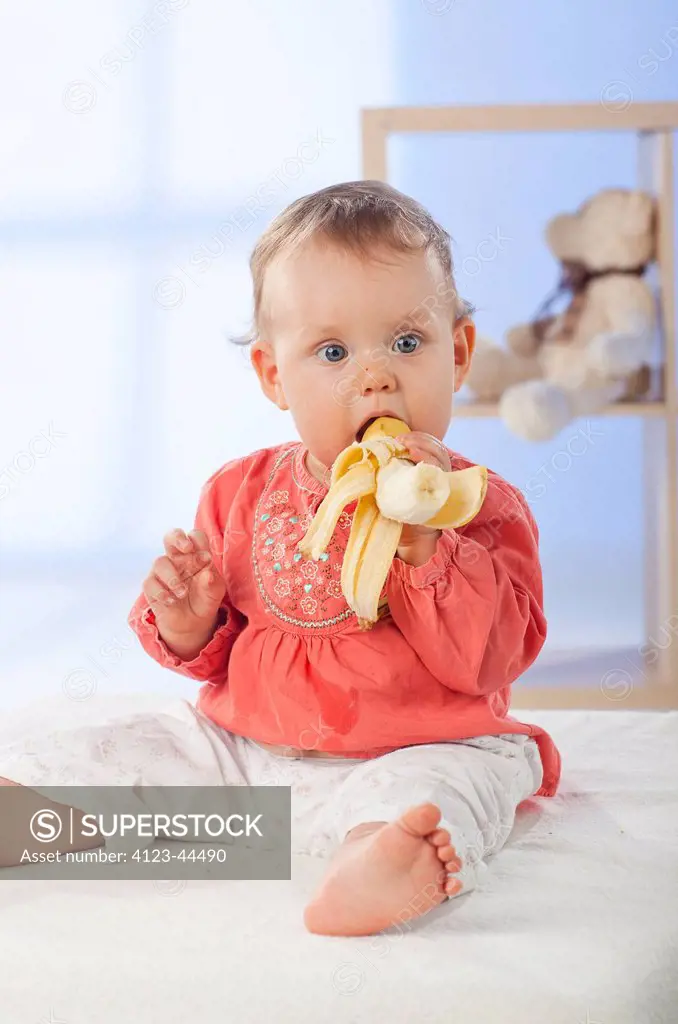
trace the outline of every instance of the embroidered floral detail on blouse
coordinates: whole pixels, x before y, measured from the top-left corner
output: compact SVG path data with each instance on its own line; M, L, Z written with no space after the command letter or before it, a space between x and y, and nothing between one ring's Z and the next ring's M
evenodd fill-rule
M327 549L316 562L304 560L297 548L313 519L320 500L319 495L310 509L295 506L292 501L302 501L303 497L282 489L273 489L276 471L295 449L286 451L275 464L256 508L253 529L252 558L257 585L268 608L285 621L302 626L318 627L333 625L353 615L343 596L339 580L346 540L353 518L343 511Z

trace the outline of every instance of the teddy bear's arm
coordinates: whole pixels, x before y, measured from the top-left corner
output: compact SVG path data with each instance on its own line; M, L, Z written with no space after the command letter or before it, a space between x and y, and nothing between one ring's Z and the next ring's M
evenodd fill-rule
M589 298L590 308L598 314L599 321L605 324L605 330L599 330L590 337L586 349L586 362L588 367L607 380L617 380L633 373L651 360L656 319L654 295L648 285L641 278L625 275L612 275L591 284Z

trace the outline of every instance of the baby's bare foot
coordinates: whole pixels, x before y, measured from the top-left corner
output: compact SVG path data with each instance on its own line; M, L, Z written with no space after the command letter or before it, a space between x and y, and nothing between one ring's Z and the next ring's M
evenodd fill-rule
M435 828L440 819L440 810L433 804L422 804L408 810L395 822L383 824L370 833L347 839L338 852L317 894L305 911L304 922L312 933L332 935L360 935L373 934L394 924L426 913L460 888L459 881L449 879L448 872L459 870L461 866L446 830Z

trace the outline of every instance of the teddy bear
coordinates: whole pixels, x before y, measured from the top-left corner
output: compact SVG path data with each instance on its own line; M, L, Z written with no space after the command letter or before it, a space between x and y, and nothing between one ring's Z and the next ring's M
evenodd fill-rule
M533 321L509 329L504 348L480 335L467 380L470 392L480 401L499 402L499 415L512 432L525 440L544 441L555 436L576 417L594 414L608 404L644 393L648 387L657 316L655 295L642 276L656 254L656 215L654 198L643 191L617 188L600 191L583 203L575 213L556 216L547 225L545 235L549 248L561 264L561 276L556 292L543 303ZM570 299L564 311L552 316L549 309L565 294Z

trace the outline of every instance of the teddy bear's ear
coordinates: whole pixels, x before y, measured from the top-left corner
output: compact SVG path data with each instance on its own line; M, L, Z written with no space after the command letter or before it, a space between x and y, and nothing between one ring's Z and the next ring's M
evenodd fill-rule
M585 262L591 269L602 270L617 268L630 269L645 265L653 258L655 250L654 203L652 196L639 190L621 189L609 189L598 193L590 202L582 220L585 232Z
M570 215L564 214L552 218L548 223L545 230L545 236L547 244L553 255L562 262L567 261L579 262L584 256L584 242L581 219L578 214Z
M547 244L554 255L561 261L580 262L591 270L632 269L644 265L652 260L655 254L655 206L653 197L643 191L617 188L604 190L588 198L575 214L555 216L548 224L545 233Z
M635 236L644 240L648 243L654 243L655 221L655 203L653 197L641 191L629 191L621 209L623 230L630 236ZM652 252L648 252L647 259L651 258Z

